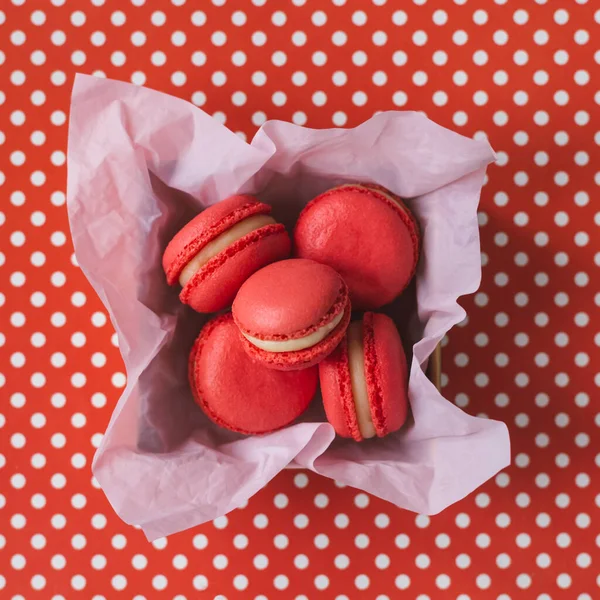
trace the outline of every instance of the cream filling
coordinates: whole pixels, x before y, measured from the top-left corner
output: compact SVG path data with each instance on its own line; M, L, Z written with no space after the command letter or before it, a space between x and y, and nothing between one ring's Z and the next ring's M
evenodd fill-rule
M209 242L188 262L181 272L179 278L179 282L182 287L189 281L194 274L212 258L243 237L251 232L268 225L277 223L274 219L268 215L261 214L248 217L237 223Z
M255 346L265 351L277 353L299 351L314 346L324 339L341 321L345 312L343 311L330 322L308 335L300 338L282 341L262 340L242 332L246 339Z
M363 325L362 321L355 321L350 324L347 331L348 353L348 360L351 382L351 386L359 430L363 438L367 439L375 436L376 432L371 415L366 381L365 376L364 352L363 335Z

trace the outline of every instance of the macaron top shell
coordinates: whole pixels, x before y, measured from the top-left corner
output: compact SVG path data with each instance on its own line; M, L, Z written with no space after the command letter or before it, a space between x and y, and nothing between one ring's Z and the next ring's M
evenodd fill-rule
M301 338L334 320L344 309L347 304L347 288L340 275L329 266L305 259L290 259L271 264L256 272L242 285L234 301L232 309L235 320L241 330L250 335L265 340L277 340Z
M295 419L307 408L315 393L318 379L317 367L296 371L279 371L267 368L254 362L243 349L239 331L229 313L215 318L207 323L197 338L189 359L189 377L194 397L205 413L218 425L241 433L252 434L266 433L281 428Z
M331 266L343 277L349 287L351 301L354 309L375 309L394 300L403 290L414 275L418 261L420 240L417 223L402 200L380 186L368 184L349 184L334 188L313 199L300 214L294 234L295 254L300 257L315 260Z
M163 255L163 268L166 274L168 283L172 285L176 283L182 271L186 265L205 245L240 221L254 215L271 213L270 205L262 203L250 195L234 195L213 205L209 206L183 227L173 238L168 245Z

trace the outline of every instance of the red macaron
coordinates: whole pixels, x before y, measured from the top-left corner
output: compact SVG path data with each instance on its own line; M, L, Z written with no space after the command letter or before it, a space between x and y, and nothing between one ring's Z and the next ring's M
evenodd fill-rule
M243 434L261 434L279 429L289 424L304 412L314 396L318 380L318 371L316 367L299 371L284 372L267 368L254 362L243 349L240 333L230 313L214 318L204 326L195 343L189 358L189 380L195 400L210 419L218 425Z
M285 227L270 217L271 207L248 195L235 195L207 208L182 228L169 243L163 255L163 266L169 285L182 284L180 296L181 301L201 313L218 311L230 305L243 282L253 273L269 263L288 257L291 250L291 243Z
M407 364L400 336L393 321L385 315L369 312L364 314L363 320L351 323L344 338L335 351L319 364L319 372L323 402L327 417L338 435L360 441L373 437L382 437L399 429L405 423L408 407L407 383L408 379Z
M244 345L249 355L257 361L271 368L285 370L305 368L316 364L335 349L343 336L350 319L351 311L347 286L338 273L329 266L305 259L290 259L271 264L252 275L241 287L234 301L232 308L234 319L243 336Z
M417 222L400 198L380 186L369 184L348 184L331 189L312 200L300 214L294 233L295 255L329 265L341 274L348 285L353 308L360 310L376 309L394 300L406 287L415 273L419 255L420 237Z

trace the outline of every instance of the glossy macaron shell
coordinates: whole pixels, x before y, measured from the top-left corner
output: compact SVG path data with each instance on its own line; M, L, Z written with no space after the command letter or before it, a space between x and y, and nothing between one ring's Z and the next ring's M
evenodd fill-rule
M289 424L304 412L315 394L319 374L316 368L285 372L267 368L254 362L243 349L239 332L230 313L215 318L207 323L196 340L189 359L189 378L195 400L210 419L220 426L243 434L262 434L279 429Z
M272 222L246 233L207 259L187 280L183 286L180 295L181 301L200 312L214 312L230 305L243 282L253 273L269 263L288 257L291 250L291 242L283 224ZM168 245L163 256L163 266L169 284L175 285L186 267L206 247L246 220L269 214L272 208L248 195L236 195L207 208L178 232Z
M334 268L344 279L348 285L353 308L363 310L379 308L395 299L406 287L414 275L419 257L420 235L416 221L402 200L380 186L368 184L348 184L331 189L312 200L301 213L294 232L295 255L324 263Z
M399 334L393 321L383 314L365 313L363 320L364 377L366 385L371 422L378 437L382 437L399 429L405 423L408 407L408 397L407 392L408 376L406 359ZM347 337L344 337L338 348L319 365L319 373L324 407L329 421L340 436L360 441L364 439L359 426L350 370Z
M350 318L350 308L347 287L338 273L328 266L305 259L291 259L271 264L252 275L241 287L234 301L232 309L235 321L244 336L246 349L254 358L275 368L284 369L295 369L314 364L333 350L343 335ZM326 336L307 347L288 351L270 351L264 347L305 341L321 334Z

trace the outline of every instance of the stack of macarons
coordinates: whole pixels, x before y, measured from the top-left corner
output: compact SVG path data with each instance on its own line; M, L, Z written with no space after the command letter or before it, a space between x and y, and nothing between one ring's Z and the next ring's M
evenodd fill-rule
M407 417L407 364L399 334L391 318L374 311L398 298L413 277L419 257L420 233L415 219L401 199L375 184L346 184L329 190L312 200L300 214L293 235L294 257L290 258L293 245L284 226L271 217L271 207L249 195L234 195L204 210L175 235L163 254L163 266L169 285L181 285L180 300L198 312L210 313L233 307L208 321L197 338L189 358L189 382L196 402L215 424L245 434L262 434L285 427L302 414L314 398L319 380L327 418L339 436L360 440L384 436L401 428Z

